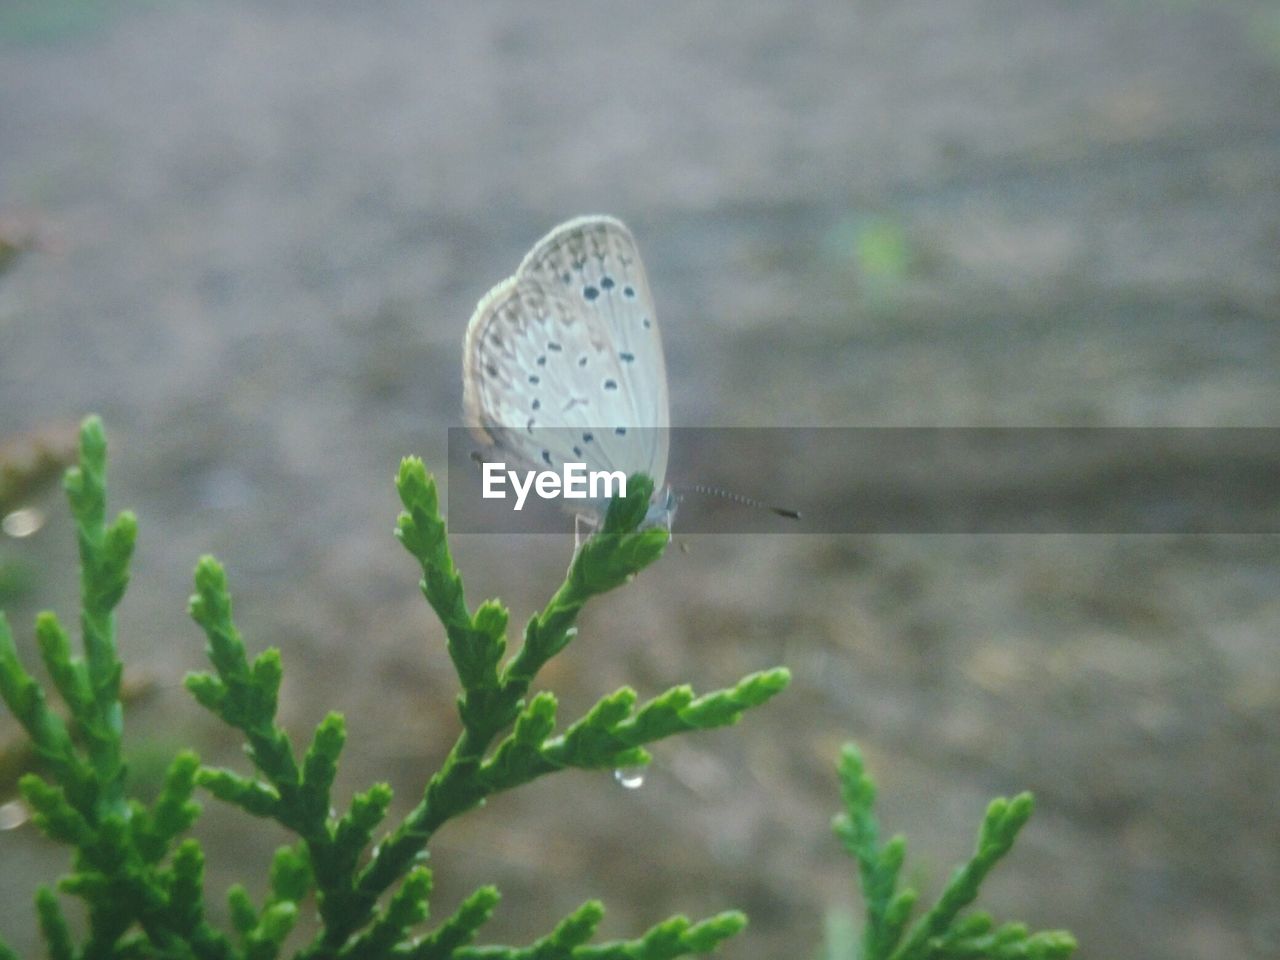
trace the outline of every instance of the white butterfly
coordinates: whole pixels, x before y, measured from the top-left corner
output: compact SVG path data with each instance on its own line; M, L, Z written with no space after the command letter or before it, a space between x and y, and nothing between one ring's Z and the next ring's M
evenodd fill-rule
M464 405L468 421L479 441L492 444L529 469L560 469L566 462L585 463L589 470L621 470L629 476L641 471L653 478L656 492L645 523L670 526L676 500L665 482L668 453L669 401L663 349L647 278L632 234L620 221L607 215L579 216L555 228L531 249L513 276L496 285L479 303L467 327L463 361ZM608 502L594 502L587 518L597 526Z

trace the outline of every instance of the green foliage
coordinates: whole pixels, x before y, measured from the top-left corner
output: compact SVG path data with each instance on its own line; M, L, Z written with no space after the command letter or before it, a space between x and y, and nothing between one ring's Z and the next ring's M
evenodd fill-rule
M900 834L881 844L874 808L876 789L854 744L844 747L838 768L845 811L834 819L833 829L857 864L866 911L860 950L850 950L847 935L838 927L835 936L829 934L825 960L844 960L856 956L864 960L1063 960L1073 954L1077 943L1067 931L1029 932L1025 925L1012 923L995 928L991 916L980 912L961 917L961 912L975 900L988 873L1009 850L1034 809L1032 794L1022 793L1010 800L998 797L988 805L972 858L955 870L935 904L907 928L919 894L909 886L898 887L907 844Z
M601 531L577 550L563 584L527 625L518 652L507 656L508 611L495 599L471 609L450 554L434 481L415 457L403 461L396 483L404 506L396 534L422 569L421 590L441 620L461 688L457 703L462 730L442 766L428 779L419 802L398 824L384 828L393 795L387 784L374 784L336 814L332 789L346 737L345 718L334 712L319 723L300 758L276 716L283 670L280 652L270 648L251 657L236 624L225 570L210 556L198 561L189 613L205 634L212 672L189 675L185 684L196 701L243 735L253 773L205 767L192 752L180 752L168 766L159 793L150 806L128 796L114 611L127 586L136 525L131 513L106 521L106 444L100 421L89 417L80 434L80 465L68 471L65 483L77 529L81 567L81 657L53 613L40 614L35 629L40 655L70 718L50 708L43 688L23 667L6 621L0 615L0 694L28 734L45 776L27 774L20 786L40 830L74 850L73 867L58 889L86 902L89 928L79 944L54 891L43 887L36 894L37 917L52 959L177 958L184 960L273 960L280 956L307 899L314 894L321 924L312 941L291 954L300 960L663 960L709 951L745 926L743 914L729 911L698 923L674 916L634 940L589 944L604 911L590 900L528 948L471 945L500 899L493 886L477 889L451 916L424 932L433 875L421 862L437 829L490 796L565 768L598 769L648 763L646 746L672 735L729 725L785 688L789 677L782 668L748 676L732 687L697 697L688 686L675 687L639 706L633 690L618 690L556 734L557 699L547 690L529 695L540 669L574 640L576 618L588 600L624 583L661 555L669 537L664 530L640 529L653 484L647 477L632 477L628 496L612 503ZM268 894L259 906L239 884L227 891L232 933L216 931L205 919L204 855L196 840L183 837L200 813L193 796L196 786L254 816L273 820L299 838L275 851ZM0 960L17 958L0 942Z
M86 35L107 25L133 8L142 7L144 0L8 0L0 6L0 46L17 46L53 43L64 39ZM0 246L0 269L3 269L3 248Z

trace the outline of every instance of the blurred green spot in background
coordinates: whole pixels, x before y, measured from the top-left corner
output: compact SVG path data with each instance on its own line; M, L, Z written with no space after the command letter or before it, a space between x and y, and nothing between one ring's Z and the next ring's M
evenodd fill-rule
M139 0L3 0L0 4L0 45L42 44L89 33L107 24L129 8L137 6Z
M900 220L884 215L851 215L836 223L828 234L826 244L829 254L838 261L852 263L860 296L874 304L892 301L909 276L913 258L905 230Z

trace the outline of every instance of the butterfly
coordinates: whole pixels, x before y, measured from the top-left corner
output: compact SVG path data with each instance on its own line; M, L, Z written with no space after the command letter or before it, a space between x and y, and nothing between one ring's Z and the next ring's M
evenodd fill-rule
M644 524L670 527L676 499L665 483L669 443L669 400L663 348L648 281L633 235L620 220L603 214L574 218L554 228L533 246L512 276L498 284L480 300L467 327L463 359L464 411L475 437L528 469L561 469L565 463L585 463L589 470L619 470L629 476L642 471L653 479L656 491ZM608 501L578 501L575 512L593 526L599 525Z

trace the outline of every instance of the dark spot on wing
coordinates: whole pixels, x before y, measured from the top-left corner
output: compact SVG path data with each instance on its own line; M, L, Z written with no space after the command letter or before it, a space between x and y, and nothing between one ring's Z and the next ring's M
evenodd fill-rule
M615 430L615 434L619 436L623 436L627 433L627 428L623 427L616 427Z
M619 355L620 360L628 363L633 362L635 358L633 353L627 352L621 352Z
M540 366L545 366L546 362L546 355L542 355L537 358L536 363Z
M552 461L548 450L544 449L542 452L542 458L547 465L551 465Z
M589 301L593 301L598 298L600 292L598 288L592 285L588 285L583 288L583 297Z
M615 286L615 282L611 276L605 275L600 282L600 287L605 290L610 290Z
M582 452L581 448L575 445L572 449L575 455L580 457L582 456Z
M498 373L497 367L493 364L486 364L486 372L492 377L496 377Z
M642 324L644 328L649 329L651 326L651 321L647 316L642 318Z
M630 299L635 297L635 291L633 287L628 285L623 288L623 293L625 297Z
M534 399L532 403L531 408L535 411L539 410L541 406L540 399Z
M618 386L616 380L612 379L606 379L603 383L603 388L606 390L616 390Z
M547 349L554 352L560 352L562 348L561 344L557 342L548 342Z
M540 383L540 377L537 375L531 375L527 378L529 382L536 385Z
M588 361L588 355L581 355L578 360L578 365L581 367L585 367Z
M588 443L592 442L593 438L593 434L590 432L584 432L582 435L582 439L584 443Z
M530 418L527 422L526 428L529 433L532 434L535 422L534 418Z

